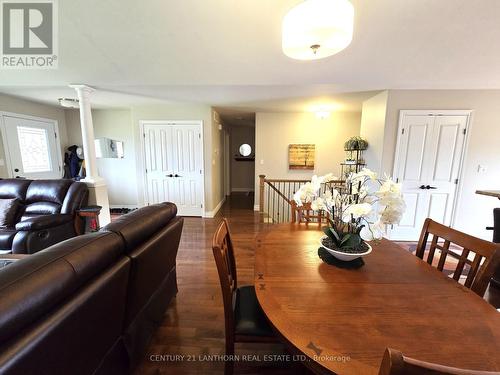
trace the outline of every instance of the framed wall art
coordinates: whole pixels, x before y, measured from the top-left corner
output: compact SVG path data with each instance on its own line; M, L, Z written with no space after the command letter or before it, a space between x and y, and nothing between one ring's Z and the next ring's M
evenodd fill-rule
M289 144L289 170L314 170L315 164L315 144Z

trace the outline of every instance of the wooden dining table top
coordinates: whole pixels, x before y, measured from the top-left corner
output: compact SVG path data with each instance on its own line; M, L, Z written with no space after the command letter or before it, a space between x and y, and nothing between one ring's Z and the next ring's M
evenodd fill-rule
M476 294L456 282L393 242L385 239L370 243L373 248L372 254L364 258L365 265L357 269L346 269L324 263L318 256L319 238L323 235L317 224L275 224L257 236L255 258L255 287L258 300L266 316L293 353L307 356L306 364L317 373L354 374L377 374L386 346L399 350L405 355L421 360L459 368L500 371L500 313Z
M476 194L488 196L494 197L500 199L500 190L478 190L477 189Z

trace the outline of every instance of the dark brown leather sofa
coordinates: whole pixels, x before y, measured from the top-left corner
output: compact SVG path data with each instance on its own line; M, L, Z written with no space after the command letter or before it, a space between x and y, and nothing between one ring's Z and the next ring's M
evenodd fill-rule
M168 304L177 291L175 262L184 219L176 217L177 207L169 202L143 208L126 215L96 233L88 234L67 240L7 266L0 270L0 374L127 374L144 355L153 331L161 321Z
M4 179L0 181L0 199L7 199L18 198L18 208L14 227L0 228L0 250L10 250L15 254L31 254L64 240L76 236L76 224L77 219L76 210L87 204L88 196L88 187L84 183L61 179L51 180Z

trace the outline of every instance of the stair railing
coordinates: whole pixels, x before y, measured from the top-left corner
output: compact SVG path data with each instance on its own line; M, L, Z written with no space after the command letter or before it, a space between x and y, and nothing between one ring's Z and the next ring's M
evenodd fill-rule
M267 179L265 175L259 175L259 211L262 215L264 222L273 223L277 223L294 222L293 213L293 196L304 183L311 181L306 179ZM321 189L323 194L328 189L341 187L345 181L331 181L322 185Z

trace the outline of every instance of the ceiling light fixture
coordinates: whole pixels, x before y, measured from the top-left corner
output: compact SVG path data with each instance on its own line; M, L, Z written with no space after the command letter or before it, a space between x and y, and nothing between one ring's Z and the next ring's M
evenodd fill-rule
M316 117L321 120L324 120L330 117L331 114L330 111L327 111L323 110L321 111L316 111Z
M286 14L283 20L282 31L282 44L283 52L288 56L295 59L304 60L312 60L324 58L335 54L346 48L351 43L353 34L354 14L354 9L349 0L306 0L293 8Z
M79 108L79 103L78 99L64 98L59 98L58 100L60 105L63 107L68 108Z

